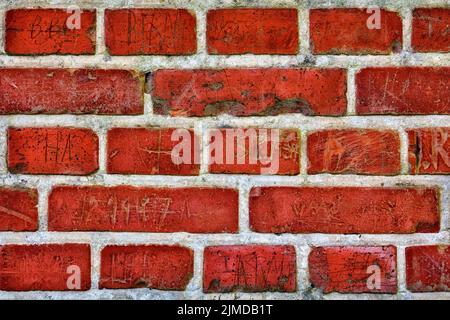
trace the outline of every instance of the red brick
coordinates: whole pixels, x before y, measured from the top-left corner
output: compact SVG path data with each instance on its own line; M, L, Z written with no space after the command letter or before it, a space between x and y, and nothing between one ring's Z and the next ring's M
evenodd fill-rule
M38 192L34 189L10 188L2 187L0 190L0 231L37 231L38 227L38 213L37 209L38 201Z
M237 245L233 246L218 246L206 247L204 251L203 280L203 289L204 293L241 291L248 292L275 291L286 292L292 292L296 291L296 255L294 246L280 245L274 246L250 245Z
M213 173L256 174L264 174L295 175L300 173L300 135L298 131L293 129L217 129L210 132L210 149L209 172ZM228 164L227 157L234 159ZM227 146L227 143L233 145Z
M440 8L417 8L413 10L412 31L412 48L418 52L450 52L450 38L449 34L450 26L450 9Z
M194 54L196 51L196 16L185 9L129 9L111 10L107 9L105 12L105 40L107 49L111 55L180 55Z
M16 69L0 69L0 114L15 114L19 113L34 114L38 113L53 114L67 113L78 114L94 113L99 114L143 114L143 77L134 72L124 70L74 69L32 69L18 68Z
M393 245L384 247L319 247L313 248L309 256L309 273L311 284L325 293L335 292L344 293L397 293L396 249ZM376 282L379 275L379 283Z
M237 116L250 116L255 115L264 116L288 113L301 113L307 115L327 115L334 116L343 115L346 111L346 71L342 69L243 69L207 70L203 69L191 70L158 70L153 75L153 85L152 92L154 111L157 114L177 116L213 116L226 113Z
M401 51L402 45L402 20L398 13L380 9L381 24L379 29L368 29L368 22L371 22L370 17L375 13L371 12L367 13L367 9L316 9L310 11L310 22L311 48L314 54L387 54Z
M420 128L407 130L409 145L409 170L410 174L450 174L450 128Z
M66 128L57 127L53 128L8 128L8 168L10 172L22 174L65 174L82 175L94 173L98 168L98 137L92 130L81 128Z
M200 156L199 139L195 137L193 130L186 130L182 129L184 133L189 134L190 140L185 143L190 143L190 163L186 163L176 164L172 159L172 152L180 157L185 156L181 153L172 150L180 143L185 144L184 137L179 139L174 135L175 141L171 139L173 132L178 129L165 129L159 128L155 129L139 128L115 128L108 131L108 135L107 154L108 152L107 167L108 173L135 174L187 175L199 175L199 164L195 164L195 161L199 162Z
M246 8L242 9L220 9L207 11L207 45L209 54L244 54L248 53L257 54L296 54L298 51L298 17L296 9L255 9Z
M362 130L354 129L347 129L343 130L326 130L314 132L308 135L307 142L308 164L308 174L327 173L340 173L386 175L395 175L400 173L400 140L397 132L393 131Z
M450 247L447 245L442 245L438 246L423 246L409 247L405 249L406 259L406 280L408 290L414 292L423 292L450 291Z
M90 254L90 246L83 244L49 244L45 245L6 245L0 246L0 290L11 291L72 291L84 291L90 289L91 282L90 267L91 269ZM80 281L80 285L79 289L73 289L67 285L73 285L71 276L76 276L77 272L73 272L71 265L79 268Z
M53 188L49 197L48 221L49 231L113 231L146 232L179 232L202 233L234 233L238 231L238 191L231 189L209 188L156 188L123 186L111 187L89 186L84 187L70 186L58 186Z
M5 50L8 54L19 55L38 55L59 54L63 55L72 54L78 55L87 54L95 54L96 32L96 10L82 10L80 13L80 29L75 28L69 29L66 22L74 23L71 17L75 12L64 9L17 9L6 11L6 17Z
M356 109L357 113L362 115L383 114L402 114L406 115L413 114L450 114L450 96L448 93L450 90L450 68L446 67L387 67L385 68L369 68L363 69L356 74Z
M365 187L256 187L251 190L249 202L250 214L250 226L253 231L267 233L298 233L359 234L422 233L438 232L440 215L439 210L439 190L431 188L387 188Z
M193 274L193 251L187 248L178 246L158 245L132 245L130 246L106 246L101 253L101 271L99 287L112 289L135 288L146 288L162 290L185 290Z

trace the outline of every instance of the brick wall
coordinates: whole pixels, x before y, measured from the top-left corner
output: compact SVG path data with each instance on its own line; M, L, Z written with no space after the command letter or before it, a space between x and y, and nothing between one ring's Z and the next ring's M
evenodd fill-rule
M72 1L5 0L0 5L0 298L66 298L204 299L259 298L292 299L450 298L450 8L444 0L388 1L269 1L127 1L127 7L119 0ZM267 129L281 133L278 169L268 175L261 170L265 163L211 164L211 133L255 129L259 139ZM174 164L170 155L175 146L171 138L176 128L190 133L194 163ZM67 6L75 4L82 8L80 28L67 30ZM368 8L375 5L380 7L380 28L368 29ZM240 146L224 151L234 160ZM241 147L250 152L250 142L243 139ZM378 275L378 282L369 284L372 275Z

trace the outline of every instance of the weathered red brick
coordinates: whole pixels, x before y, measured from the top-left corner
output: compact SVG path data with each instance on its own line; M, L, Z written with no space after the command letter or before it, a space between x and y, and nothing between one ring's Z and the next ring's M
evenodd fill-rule
M295 175L300 173L300 134L298 130L290 129L230 129L217 129L210 131L210 147L209 172L214 173L274 174L285 175Z
M0 231L36 231L38 228L38 213L37 209L38 201L38 193L36 189L10 188L2 187L0 190Z
M80 114L92 113L101 114L143 114L143 91L144 77L132 71L122 70L78 69L33 69L17 68L15 69L0 69L0 114L14 114L21 113L34 114L38 113L53 114L67 113Z
M183 130L182 134L188 134L190 139L186 142L184 136L180 137L175 133L173 142L172 135L178 129L168 129L158 128L154 129L140 128L115 128L108 131L107 154L108 154L107 165L108 173L135 174L189 175L198 175L200 155L199 140L195 135L193 130ZM178 148L173 148L180 144L186 145L190 144L190 152L189 159L186 158L187 163L176 164L172 158L172 154L179 156L174 160L183 160L180 158L186 156L181 152L177 152Z
M450 128L444 128L420 128L407 130L409 142L409 172L412 174L450 174Z
M358 114L366 115L377 114L450 114L450 79L449 75L450 71L449 67L384 67L382 68L369 68L363 69L356 74L356 110Z
M355 9L315 9L310 11L310 26L311 48L314 54L387 54L401 51L402 47L402 19L398 13L380 9L381 24L379 29L375 28L369 29L373 12L367 12L367 9Z
M253 292L269 291L292 292L296 291L296 255L294 246L282 245L273 246L253 245L236 245L234 246L218 246L206 247L204 251L203 280L203 290L205 293L238 291Z
M106 246L101 253L101 271L99 287L112 289L131 288L146 288L164 290L185 290L193 274L193 251L188 248L178 246L158 245L129 245L127 246Z
M313 248L309 256L309 273L311 284L325 293L335 292L344 293L397 293L396 247L392 246L385 246L383 247L319 247Z
M308 164L308 174L327 173L377 174L380 175L395 175L400 173L400 142L398 133L394 131L383 130L383 131L364 129L365 130L351 129L346 129L340 130L337 129L333 130L326 130L314 132L308 135L307 142Z
M250 225L252 230L265 233L332 233L355 234L362 233L373 234L396 233L400 234L409 233L423 233L438 232L440 224L439 199L439 190L432 188L387 188L365 187L256 187L251 190L249 202L250 214Z
M111 187L89 186L84 187L70 186L58 186L53 188L49 197L48 222L48 228L52 231L114 231L159 232L221 233L234 233L238 231L238 191L233 189L209 188L156 188L123 186Z
M346 111L346 71L342 69L279 69L272 68L268 69L243 69L207 70L203 69L191 70L158 70L153 74L152 95L155 114L178 116L213 116L226 113L237 116L249 116L256 115L263 116L287 113L302 113L306 115L327 115L334 116L343 115Z
M413 10L412 31L412 47L415 51L422 52L450 52L450 38L449 34L450 26L450 9L446 8L417 8Z
M209 54L244 54L248 53L257 54L296 54L298 50L298 15L296 9L274 8L267 9L257 8L255 9L247 8L241 9L223 9L209 10L207 14L207 45Z
M8 168L10 172L24 174L65 174L82 175L94 173L98 168L98 137L92 130L83 128L69 128L56 127L52 128L8 128Z
M0 290L11 291L30 291L41 290L46 291L50 290L57 291L84 291L90 289L91 283L91 279L90 270L91 266L90 257L90 246L85 244L47 244L45 245L6 245L0 246ZM73 280L78 274L80 278L79 288L76 287L77 283Z
M194 54L197 48L196 31L196 16L185 9L123 9L113 10L107 9L105 12L105 40L107 49L111 55L140 55L144 54L175 55L181 55Z
M72 15L76 12L65 9L15 9L6 12L5 24L5 50L8 54L21 55L76 54L74 55L89 54L95 54L96 36L96 10L80 10L80 28L74 27L74 21Z
M450 291L450 247L447 245L438 245L434 246L425 246L407 247L405 251L406 257L406 277L407 287L409 291L416 292Z

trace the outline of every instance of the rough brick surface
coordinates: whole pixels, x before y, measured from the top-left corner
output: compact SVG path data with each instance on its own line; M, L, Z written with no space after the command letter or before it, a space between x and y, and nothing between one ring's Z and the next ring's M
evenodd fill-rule
M0 247L13 245L15 249L0 249L0 300L135 299L142 300L227 299L327 300L334 299L450 299L448 248L450 241L450 8L444 0L211 0L76 0L0 0ZM82 260L80 292L71 292L67 267ZM225 311L244 314L248 306L241 305ZM78 26L78 6L82 9Z
M88 113L109 114L139 114L143 112L143 78L136 72L121 70L79 69L74 70L64 69L34 69L24 68L10 69L0 69L0 114L14 114L21 113L34 114L39 113L54 114L65 113L84 114Z
M73 290L79 291L89 289L91 284L90 265L90 246L83 244L50 244L46 245L6 245L0 246L0 290L11 291L54 290L62 291ZM69 286L74 284L70 277L78 274L80 277L79 289ZM71 268L73 266L78 267L78 273L73 272Z
M386 68L366 68L357 73L356 78L356 109L357 113L362 115L383 114L450 114L450 95L447 94L450 90L450 68L446 67L439 68L427 67L390 67Z
M326 293L334 292L347 293L395 293L397 290L396 249L393 245L383 247L319 247L313 248L309 256L309 275L312 285Z
M78 55L95 53L96 21L96 10L81 10L79 29L71 17L76 12L63 9L18 9L7 11L5 21L5 51L9 54L21 55L50 54L73 54Z
M406 258L406 280L408 290L415 292L450 291L450 247L448 245L426 246L409 247L405 249Z
M214 70L158 70L153 74L152 93L154 112L158 114L177 116L212 116L222 114L229 114L237 116L247 116L256 115L260 116L275 115L287 113L301 113L307 115L327 115L334 116L341 115L346 112L346 72L342 69L275 69L236 69Z
M81 128L8 128L8 168L10 172L20 174L63 174L82 175L94 173L98 168L98 137L92 130Z
M38 227L38 214L37 210L38 200L38 195L37 190L33 189L15 188L0 188L0 231L36 231Z
M374 188L340 187L256 187L251 190L249 207L250 213L250 225L253 231L267 233L342 233L347 234L364 233L375 234L392 233L439 232L439 194L436 189L426 188Z
M210 131L210 147L209 172L214 173L272 174L287 175L295 175L300 173L300 135L297 130L289 129L280 130L256 129L241 129L218 129Z
M440 8L417 8L413 10L412 33L412 48L418 52L450 52L450 38L449 34L450 26L450 9Z
M105 12L105 41L108 52L112 55L139 55L146 54L175 55L192 54L196 52L196 22L195 15L184 9L125 9L111 10L107 9Z
M421 128L417 129L407 130L409 145L408 153L409 163L409 174L450 174L450 128Z
M248 292L271 291L291 292L296 290L296 255L294 246L274 246L247 245L243 246L220 246L206 247L204 253L203 278L203 288L204 292L222 292L243 291Z
M248 53L257 54L296 54L298 50L298 15L296 9L255 9L246 8L242 9L220 9L207 11L207 45L209 54L244 54Z
M402 19L398 13L385 10L380 10L380 28L372 27L373 23L371 17L374 13L365 9L316 9L310 11L310 25L311 49L316 54L387 54L401 51L402 47Z
M400 173L400 141L398 133L393 131L365 130L348 129L344 130L325 130L312 133L308 135L307 145L308 159L308 174L327 173L346 173L361 174L384 175L395 175Z
M169 232L218 233L224 232L233 233L238 231L238 191L231 189L207 188L140 188L128 186L106 187L97 186L87 187L58 186L53 189L49 197L49 230L56 231L114 231Z
M108 160L107 167L109 173L132 174L151 174L174 175L198 175L199 171L199 139L195 137L193 130L186 131L184 130L180 134L188 133L187 137L178 135L176 129L170 129L122 128L115 128L108 131L108 137L107 148ZM190 148L189 159L186 158L187 163L184 162L177 164L173 161L173 155L179 156L181 161L184 155L182 149L177 148L177 146L183 146L179 143L184 143L185 138Z
M147 246L141 245L139 246L106 246L101 253L101 263L100 288L120 289L121 288L146 288L162 290L184 290L192 277L193 271L193 251L184 247L160 245L151 245Z

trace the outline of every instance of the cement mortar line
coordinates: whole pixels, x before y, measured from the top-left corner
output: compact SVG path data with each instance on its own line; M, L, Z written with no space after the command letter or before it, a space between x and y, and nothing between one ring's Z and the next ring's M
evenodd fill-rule
M318 55L311 56L299 55L285 56L275 55L209 55L203 53L187 56L163 56L159 55L139 56L111 56L107 55L75 56L50 55L46 56L15 56L0 54L0 68L64 68L77 69L81 68L116 69L131 69L147 73L160 69L203 69L244 68L319 68L382 67L421 67L425 66L448 67L450 63L450 53L413 53L403 52L399 54L385 55Z
M327 295L323 295L319 293L313 295L308 292L286 293L269 292L263 293L245 293L203 294L199 297L197 292L177 292L153 290L145 289L94 290L83 292L2 292L0 290L0 295L5 299L29 299L33 300L50 299L73 299L77 300L90 299L131 299L142 300L181 299L224 300L222 301L239 299L252 300L258 299L263 300L269 299L294 300L310 299L314 296L317 299L333 300L337 299L360 300L385 300L408 299L439 299L450 300L450 294L444 292L440 293L413 293L385 294L340 294L332 293Z
M187 2L180 0L158 1L140 0L128 1L124 3L122 0L93 0L88 3L82 0L66 1L68 0L6 0L0 6L0 8L42 7L47 8L59 7L63 8L70 4L77 5L83 8L131 8L135 7L150 8L172 8L170 7L195 9L200 8L215 8L256 7L282 7L317 8L363 8L374 5L390 9L400 9L405 6L410 7L436 7L434 6L449 7L447 0L418 0L408 1L406 0L393 2L389 0L349 0L345 1L335 0L316 0L313 2L306 0L283 0L279 1L267 0L259 0L255 1L243 0L208 0Z
M0 232L0 244L55 244L63 242L70 243L94 243L103 245L137 245L146 244L165 245L176 244L191 247L200 244L207 246L248 244L271 245L293 244L304 247L319 246L366 246L397 245L409 246L420 245L449 244L450 238L450 230L442 231L438 233L385 234L325 234L321 233L299 234L284 233L286 234L262 233L247 231L241 231L235 234L214 233L210 234L194 234L182 232L164 233L140 232L118 232L87 231L57 232L53 231L21 232Z
M216 174L205 174L197 176L142 175L96 174L88 176L42 175L6 174L0 175L0 182L6 186L20 182L24 185L35 186L39 184L44 185L70 184L73 185L86 186L100 184L107 186L114 186L127 184L138 186L179 187L199 187L204 186L237 188L242 184L248 183L254 186L306 186L310 187L315 186L319 187L332 186L365 187L396 187L446 185L450 184L448 175L408 175L386 176L357 175L349 174L320 174L314 175L278 176L262 175Z
M57 126L110 129L116 127L132 128L136 126L162 128L194 128L200 121L205 129L209 129L225 127L240 128L257 128L286 129L290 128L308 131L329 129L366 128L385 130L399 130L434 127L450 127L450 115L419 115L393 116L389 115L383 116L344 116L338 117L306 116L299 114L288 114L266 117L235 117L224 115L218 117L192 118L173 117L143 114L138 116L110 116L88 115L0 115L0 128L11 127L53 127Z

